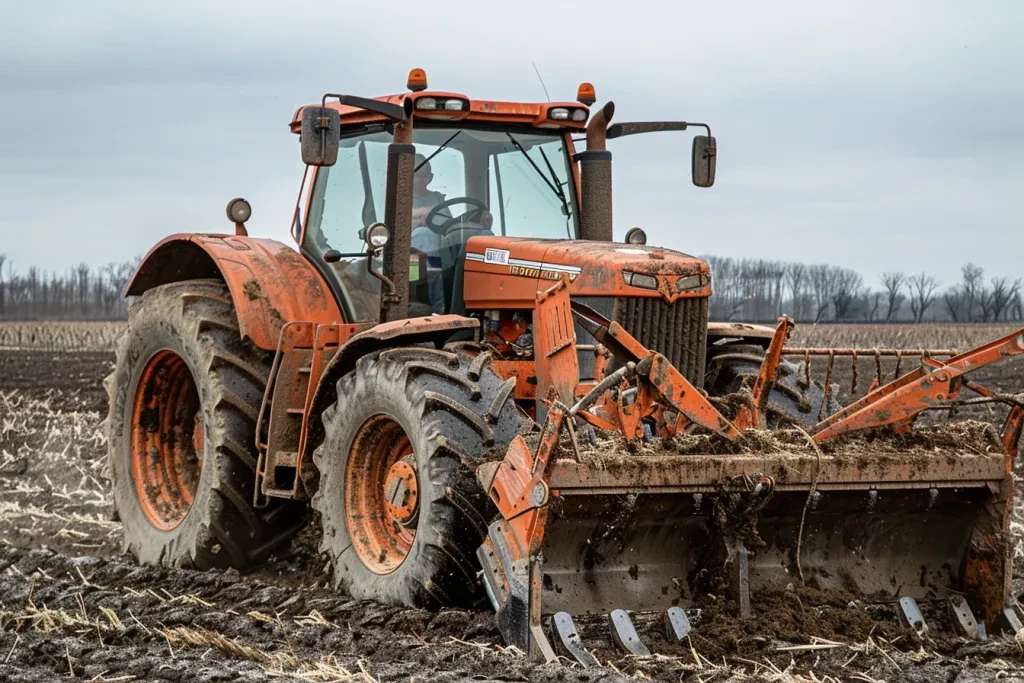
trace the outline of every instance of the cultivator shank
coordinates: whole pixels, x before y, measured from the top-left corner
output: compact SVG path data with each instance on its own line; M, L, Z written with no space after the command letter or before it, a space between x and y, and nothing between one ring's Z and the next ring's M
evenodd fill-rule
M909 605L960 596L961 624L976 618L992 629L1006 606L1009 585L1008 504L1012 494L1011 462L1022 422L1022 407L1016 404L996 445L937 453L929 449L901 450L897 437L860 440L846 448L837 437L887 425L906 432L919 412L955 399L965 385L984 396L985 389L965 383L962 375L998 358L1024 353L1024 331L944 361L926 358L918 369L870 392L864 398L788 442L766 437L766 446L750 448L742 431L764 425L764 392L770 391L792 322L784 317L770 345L749 401L731 421L659 354L649 351L616 324L569 300L562 285L541 294L534 323L541 327L548 308L567 311L613 355L620 367L581 393L579 400L557 387L576 387L579 377L550 379L546 402L548 409L539 437L516 437L503 461L480 469L477 474L501 513L479 552L484 579L506 641L536 656L551 659L560 651L586 665L593 660L570 615L606 615L611 642L627 652L643 652L629 614L662 611L668 641L691 628L682 609L707 592L730 597L740 618L748 616L763 596L802 581L823 590L867 600ZM707 453L683 454L648 446L633 453L578 445L574 424L616 431L621 441L638 443L653 434L686 438L694 430L709 433ZM571 325L559 325L561 333L549 339L548 354L576 357Z

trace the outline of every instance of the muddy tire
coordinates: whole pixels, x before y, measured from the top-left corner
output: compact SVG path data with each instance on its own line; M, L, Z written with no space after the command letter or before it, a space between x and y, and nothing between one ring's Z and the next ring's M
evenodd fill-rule
M805 378L802 365L782 359L779 365L777 382L770 394L767 410L768 427L773 428L793 424L806 428L815 425L822 419L841 409L841 405L835 398L837 387L833 387L826 402L823 384L812 379L809 384ZM750 394L758 375L765 352L760 346L738 345L709 346L705 384L705 388L711 397L725 397L738 394Z
M252 503L256 461L255 426L269 373L271 355L242 340L228 288L218 280L192 280L153 288L130 308L127 332L119 340L115 370L105 381L109 397L109 413L106 423L109 441L108 466L115 506L123 526L125 549L143 563L198 568L249 568L286 543L303 521L303 509L292 502L254 511Z
M321 550L331 563L335 585L357 599L370 599L393 604L430 608L471 604L481 599L476 552L496 511L473 471L481 463L503 457L510 441L528 421L512 399L512 387L468 355L416 347L387 350L360 359L355 369L337 381L337 402L323 412L325 438L312 457L321 477L311 505L320 514L322 530ZM413 485L409 485L409 471L414 470Z

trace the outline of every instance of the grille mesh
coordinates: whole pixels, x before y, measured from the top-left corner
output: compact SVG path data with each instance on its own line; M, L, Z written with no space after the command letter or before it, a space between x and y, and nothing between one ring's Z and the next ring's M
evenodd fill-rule
M708 298L681 298L670 305L660 298L634 298L580 297L581 302L616 321L646 347L662 354L696 387L703 387L707 338L708 312ZM581 352L581 378L593 370L592 354ZM594 339L577 325L577 337L580 344L594 344Z

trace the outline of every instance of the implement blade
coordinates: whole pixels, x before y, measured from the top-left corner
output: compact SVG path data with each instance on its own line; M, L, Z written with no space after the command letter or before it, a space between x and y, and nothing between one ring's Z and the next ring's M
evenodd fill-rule
M561 459L552 463L550 485L553 500L544 540L543 612L606 613L614 609L653 611L686 604L705 591L729 590L731 565L738 542L748 550L747 578L750 594L783 590L800 576L822 590L888 600L906 596L921 600L950 595L949 590L964 593L974 612L988 623L1003 610L1009 578L1007 502L1013 485L1002 454L905 454L878 452L851 456L790 454L688 455L605 457L589 462ZM774 483L770 496L759 495L750 485L760 479Z

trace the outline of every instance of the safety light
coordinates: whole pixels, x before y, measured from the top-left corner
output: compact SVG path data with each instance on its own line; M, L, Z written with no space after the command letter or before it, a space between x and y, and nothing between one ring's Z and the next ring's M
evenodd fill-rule
M596 102L596 92L594 86L588 82L584 82L580 84L577 93L577 101L589 107Z
M416 100L416 110L435 110L439 107L436 98L425 97L421 97Z
M390 236L389 230L385 224L379 222L372 225L367 229L366 236L366 243L375 249L379 249L385 246L389 242Z
M426 73L423 69L415 68L409 72L407 83L407 89L413 92L419 92L427 89L428 86Z

